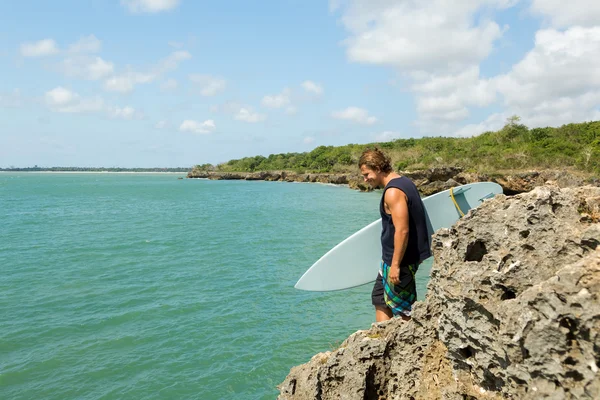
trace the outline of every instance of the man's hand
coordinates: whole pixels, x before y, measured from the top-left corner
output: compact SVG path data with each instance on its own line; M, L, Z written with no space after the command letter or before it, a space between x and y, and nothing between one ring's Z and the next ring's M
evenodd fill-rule
M399 276L400 274L400 270L399 266L390 266L389 273L389 281L394 285L398 285L400 282Z

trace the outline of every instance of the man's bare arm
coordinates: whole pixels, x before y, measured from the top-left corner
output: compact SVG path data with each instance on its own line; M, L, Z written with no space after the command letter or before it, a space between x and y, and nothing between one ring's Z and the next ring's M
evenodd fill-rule
M409 228L409 215L406 195L400 189L390 188L386 192L384 201L392 217L392 221L395 229L394 240L394 249L392 261L390 268L389 279L394 284L399 284L400 265L406 250L408 242Z

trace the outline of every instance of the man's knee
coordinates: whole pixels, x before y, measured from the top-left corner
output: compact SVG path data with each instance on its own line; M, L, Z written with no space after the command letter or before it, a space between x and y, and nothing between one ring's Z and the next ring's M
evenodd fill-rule
M393 314L391 310L391 309L386 306L375 306L376 314L376 321L379 322L388 320L392 318L393 318Z

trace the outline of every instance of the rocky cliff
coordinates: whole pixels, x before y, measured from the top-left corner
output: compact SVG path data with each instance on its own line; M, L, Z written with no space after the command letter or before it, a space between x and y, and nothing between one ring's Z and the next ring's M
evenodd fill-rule
M489 175L464 172L461 168L453 167L440 167L423 170L413 171L400 171L403 175L407 176L413 180L423 195L427 196L462 184L491 181L500 184L503 188L505 194L513 194L525 192L547 183L554 183L562 187L570 187L581 186L588 183L600 186L600 180L596 178L586 177L579 173L573 172L549 170L541 171L525 171L518 173ZM188 173L187 178L201 178L215 180L253 180L299 182L323 183L348 185L350 188L362 191L372 190L363 180L358 172L351 174L315 173L300 174L288 171L234 172L225 172L203 171L194 169Z
M426 299L415 304L412 321L407 322L397 319L373 325L370 329L354 333L335 351L317 354L308 363L293 368L279 387L281 400L308 399L519 399L600 399L600 188L591 186L562 189L554 185L543 185L529 192L513 196L499 195L469 213L451 228L438 231L433 238L434 261Z

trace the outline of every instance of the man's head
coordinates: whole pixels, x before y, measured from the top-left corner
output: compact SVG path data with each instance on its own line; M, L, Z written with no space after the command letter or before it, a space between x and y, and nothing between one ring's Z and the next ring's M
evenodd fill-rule
M376 148L374 149L368 149L363 152L359 160L359 167L364 178L365 182L367 182L374 188L382 186L383 180L388 174L392 172L392 168L390 159L383 152Z

